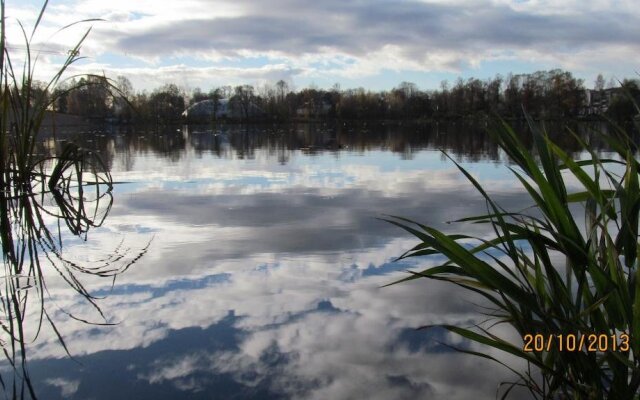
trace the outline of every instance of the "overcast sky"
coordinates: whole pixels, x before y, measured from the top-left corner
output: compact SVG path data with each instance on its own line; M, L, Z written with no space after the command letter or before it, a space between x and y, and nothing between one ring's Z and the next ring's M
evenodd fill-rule
M224 84L252 84L257 86L282 79L297 89L313 85L328 88L338 82L342 88L361 87L375 90L390 89L402 81L413 81L422 89L437 89L442 80L454 81L458 76L484 79L498 74L522 73L559 68L569 70L585 81L585 86L592 87L597 74L602 73L607 80L635 77L640 68L640 8L634 0L451 0L357 0L273 0L267 1L195 0L168 1L164 0L52 0L49 5L33 47L44 50L39 59L41 79L51 73L51 63L59 62L63 53L92 25L92 30L80 53L87 58L76 67L77 72L104 72L109 76L126 75L138 90L152 88L171 82L187 89L200 87L205 90ZM9 1L7 5L8 39L15 57L19 57L24 46L16 20L20 20L30 32L42 2L33 0ZM80 24L56 34L59 28L74 21L98 17L104 21Z

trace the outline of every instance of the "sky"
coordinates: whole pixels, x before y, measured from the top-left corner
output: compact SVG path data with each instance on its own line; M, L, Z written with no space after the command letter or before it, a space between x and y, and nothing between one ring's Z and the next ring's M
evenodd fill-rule
M79 54L85 58L73 66L69 73L103 73L110 77L127 76L136 90L151 90L169 82L189 91L199 87L205 91L223 85L251 84L259 88L284 79L293 90L308 87L330 88L337 83L342 89L361 87L372 90L389 90L403 81L413 82L425 90L438 89L443 79L453 83L458 77L486 79L498 74L525 73L558 68L570 71L591 88L599 72L607 79L637 78L640 65L640 9L634 0L357 0L273 0L267 1L201 0L168 1L164 0L52 0L49 4L30 47L40 51L35 76L43 81L51 77L66 52L91 28ZM22 23L29 35L43 2L34 0L10 1L6 3L7 39L15 62L23 58L25 45L18 22ZM60 31L66 25L86 19L101 19L77 24Z

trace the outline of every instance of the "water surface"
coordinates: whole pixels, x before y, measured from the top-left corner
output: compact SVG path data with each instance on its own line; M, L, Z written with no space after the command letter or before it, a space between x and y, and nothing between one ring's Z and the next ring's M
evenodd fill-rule
M420 326L445 323L469 326L484 319L479 313L478 300L450 285L423 281L380 287L406 276L407 269L436 265L438 258L392 262L417 241L379 218L386 214L406 216L449 231L490 235L471 225L447 225L447 221L485 212L485 203L441 150L448 152L494 193L504 208L518 210L528 205L506 167L504 158L481 127L394 125L328 125L184 127L161 130L105 131L80 136L85 145L96 149L108 163L115 182L113 207L103 226L90 232L86 241L65 236L65 255L91 262L114 250L135 253L151 242L149 251L114 282L97 279L85 283L95 294L106 297L99 302L113 326L88 325L57 313L58 327L75 359L69 359L49 328L32 347L30 369L41 399L179 399L303 398L308 399L397 399L408 398L472 399L494 397L500 383L515 379L506 369L488 361L458 353L442 344L472 346L439 329L415 330ZM52 272L47 284L57 306L90 320L98 320L95 311L73 296ZM56 147L51 138L46 145Z

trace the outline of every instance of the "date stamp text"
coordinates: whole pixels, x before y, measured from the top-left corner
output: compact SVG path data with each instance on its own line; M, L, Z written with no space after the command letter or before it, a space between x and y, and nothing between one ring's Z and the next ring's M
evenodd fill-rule
M523 351L528 352L548 352L555 350L562 352L605 352L614 351L627 352L630 348L630 339L627 333L622 332L617 334L584 334L580 333L560 334L525 334L523 338L524 343L523 347Z

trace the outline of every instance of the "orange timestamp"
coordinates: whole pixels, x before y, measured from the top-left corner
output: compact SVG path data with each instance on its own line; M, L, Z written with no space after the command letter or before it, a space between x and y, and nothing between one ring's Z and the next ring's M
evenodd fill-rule
M539 352L555 350L562 352L601 352L616 351L627 352L630 348L630 336L626 333L622 332L617 334L584 334L580 333L558 334L525 334L523 337L523 352Z

